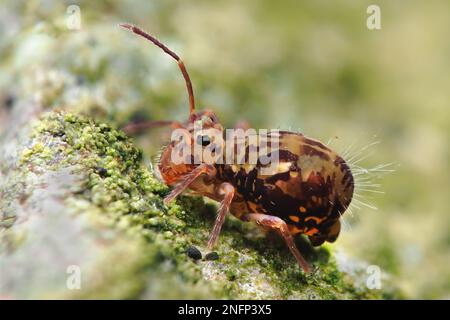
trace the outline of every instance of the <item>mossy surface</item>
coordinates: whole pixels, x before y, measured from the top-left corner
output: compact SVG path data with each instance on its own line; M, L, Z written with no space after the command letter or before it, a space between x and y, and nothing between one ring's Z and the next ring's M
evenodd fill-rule
M340 271L334 249L327 247L313 249L301 238L297 243L314 266L314 272L308 275L303 274L280 238L273 234L264 234L252 224L243 223L231 217L227 219L217 245L219 259L214 261L194 261L187 256L186 249L193 244L206 254L206 244L215 216L216 206L200 197L184 195L167 206L161 200L170 190L155 178L151 169L142 164L142 154L122 132L86 117L60 111L45 113L33 126L17 153L16 168L7 172L0 187L5 196L2 201L0 261L3 275L0 285L0 295L15 297L100 298L161 298L308 299L367 298L398 297L398 292L386 286L381 290L370 290L364 285L365 269L346 260L347 273ZM68 265L79 266L82 277L81 287L78 291L67 288ZM23 278L19 277L20 272L28 275Z

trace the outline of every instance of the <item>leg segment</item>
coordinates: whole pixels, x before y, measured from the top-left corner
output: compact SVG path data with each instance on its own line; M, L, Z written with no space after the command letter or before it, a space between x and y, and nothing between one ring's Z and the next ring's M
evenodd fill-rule
M188 188L191 183L195 181L200 175L205 174L212 174L215 170L213 166L204 164L201 164L184 177L182 181L176 185L172 191L164 198L164 203L166 204L173 200L174 199L186 189Z
M212 250L216 242L221 230L223 224L225 220L226 213L228 212L235 193L235 188L230 184L225 182L221 184L218 190L219 194L223 196L215 222L210 238L207 245L208 250Z
M288 247L294 256L300 266L304 272L310 272L310 268L308 264L302 256L298 250L295 244L293 237L288 228L286 223L281 219L279 217L262 214L254 213L246 214L240 218L244 221L251 221L256 223L264 227L275 230L283 237Z

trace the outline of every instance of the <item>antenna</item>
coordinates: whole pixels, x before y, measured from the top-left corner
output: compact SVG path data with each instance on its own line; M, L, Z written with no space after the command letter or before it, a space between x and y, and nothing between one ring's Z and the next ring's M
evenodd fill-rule
M118 25L121 27L127 29L134 33L143 37L150 41L155 45L162 49L166 53L176 60L179 67L184 78L186 85L188 93L190 109L190 117L192 117L195 111L195 106L194 95L191 81L189 75L183 62L178 55L162 43L157 39L151 35L147 33L140 28L131 24L123 23Z

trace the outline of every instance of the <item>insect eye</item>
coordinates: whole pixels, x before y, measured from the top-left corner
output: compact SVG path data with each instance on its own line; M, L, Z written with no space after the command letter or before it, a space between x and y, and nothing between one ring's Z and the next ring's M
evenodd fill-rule
M211 141L209 136L205 135L201 135L197 136L197 144L199 144L203 146L207 146L209 145Z

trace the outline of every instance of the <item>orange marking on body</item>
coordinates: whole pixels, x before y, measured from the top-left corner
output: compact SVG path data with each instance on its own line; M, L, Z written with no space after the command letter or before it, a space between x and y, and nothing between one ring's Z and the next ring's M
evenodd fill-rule
M288 227L291 234L294 235L300 233L304 232L302 231L304 230L300 229L296 226L288 224Z
M306 212L306 208L302 206L300 206L299 209L300 212L305 213Z
M249 201L248 203L247 201L248 206L252 212L256 212L257 210L257 205L254 203Z
M318 229L317 228L313 228L305 232L305 235L311 236L317 233L318 231Z
M323 219L313 216L308 216L310 217L305 218L305 222L309 221L310 220L315 220L317 223L318 225Z
M298 223L300 219L299 217L294 215L290 215L289 217L291 221L292 220L294 222Z

